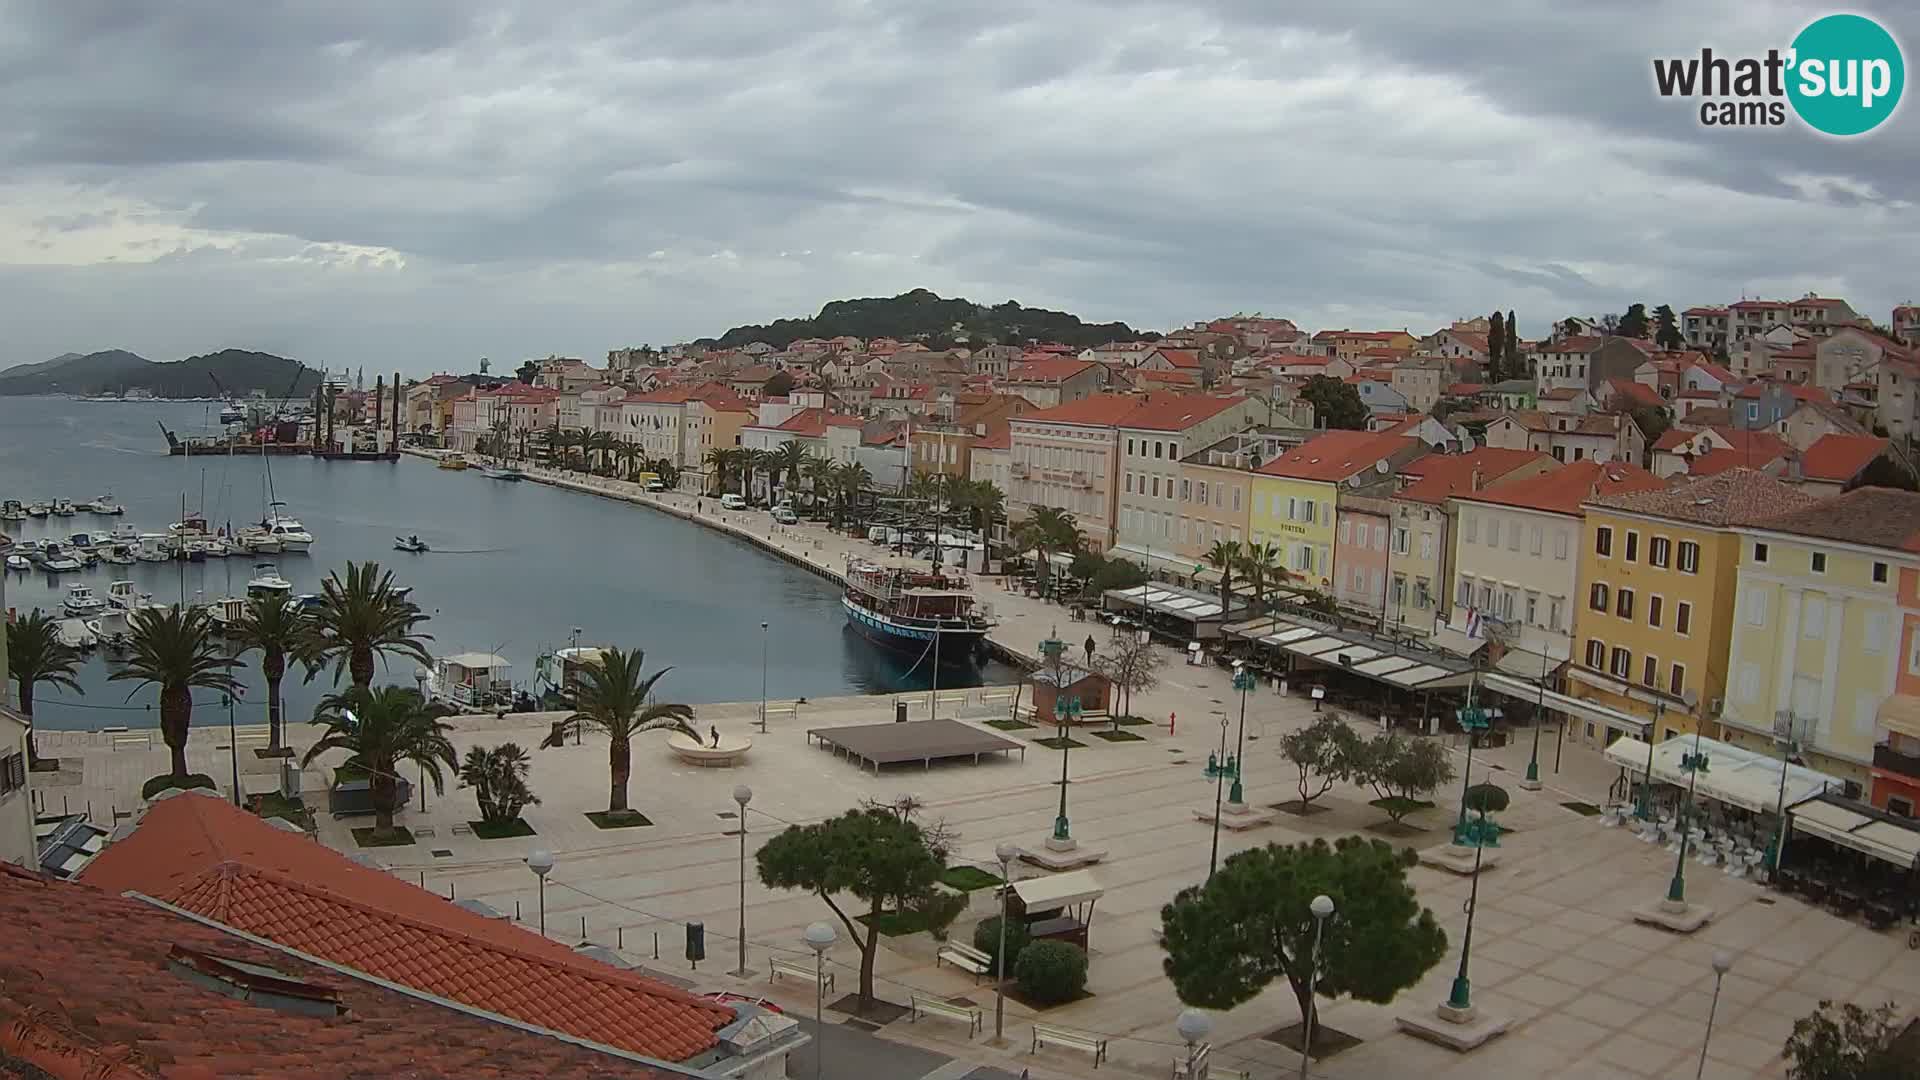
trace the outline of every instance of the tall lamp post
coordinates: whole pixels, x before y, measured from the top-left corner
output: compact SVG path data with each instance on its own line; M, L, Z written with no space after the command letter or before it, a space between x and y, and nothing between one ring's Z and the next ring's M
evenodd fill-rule
M1233 771L1233 763L1228 759L1226 751L1229 720L1223 715L1220 721L1221 730L1220 745L1217 758L1210 769L1216 782L1216 803L1214 816L1208 879L1210 881L1217 867L1218 855L1218 845L1225 779L1229 772Z
M1701 1080L1704 1074L1704 1066L1706 1061L1723 978L1732 966L1733 958L1731 954L1723 949L1713 953L1711 962L1715 977L1714 991L1707 1020L1699 1062L1696 1071L1696 1080Z
M732 795L738 807L739 857L739 910L738 937L739 966L733 973L737 977L746 977L752 974L747 965L747 942L745 920L746 850L747 823L746 812L753 793L749 786L743 784L735 786Z
M1176 1031L1186 1045L1187 1057L1184 1073L1184 1080L1194 1080L1199 1061L1200 1052L1211 1029L1211 1020L1205 1013L1190 1008L1182 1010L1176 1021Z
M1236 660L1234 664L1233 686L1240 694L1240 705L1233 778L1230 795L1227 801L1234 806L1240 807L1245 805L1242 783L1244 761L1245 717L1248 694L1256 687L1257 680L1251 671L1247 671L1244 660Z
M803 934L804 943L816 954L816 1011L815 1048L815 1080L819 1080L823 1076L824 1040L823 1009L824 983L824 954L837 940L837 932L832 925L824 922L816 922L807 926Z
M1654 816L1652 801L1652 772L1654 757L1654 749L1659 724L1664 715L1665 701L1658 701L1656 705L1656 716L1647 729L1647 762L1638 804L1635 811L1635 816L1642 821L1651 821Z
M995 1003L995 1043L1003 1042L1004 1020L1004 991L1007 924L1010 918L1009 910L1011 887L1011 865L1020 850L1012 844L1003 842L996 847L995 854L999 864L1002 881L1000 918L998 934L999 942L995 955L996 998Z
M1477 886L1485 844L1475 843L1475 862L1471 876L1470 895L1465 904L1466 922L1462 946L1462 953L1456 976L1452 983L1450 995L1441 1012L1442 1018L1466 1021L1473 1016L1470 992L1469 964L1474 918L1477 905Z
M1454 830L1454 844L1461 845L1468 843L1467 794L1471 786L1471 771L1474 751L1478 733L1490 726L1486 710L1474 705L1474 690L1477 684L1476 680L1469 685L1467 705L1456 712L1456 718L1468 737L1466 765L1463 771L1463 788L1459 817ZM1476 877L1479 858L1478 849L1481 845L1476 842Z
M1688 773L1689 781L1686 799L1681 805L1678 821L1680 836L1675 872L1669 886L1667 900L1670 904L1685 905L1684 865L1688 853L1690 837L1688 818L1692 809L1697 789L1697 777L1702 772L1708 771L1708 756L1700 751L1700 725L1696 719L1695 737L1692 752L1682 756L1680 767Z
M767 733L768 665L768 633L769 625L768 621L762 621L760 625L762 642L762 688L759 718L761 734Z
M1767 860L1770 874L1777 877L1782 859L1785 840L1785 820L1784 813L1786 780L1794 757L1798 756L1801 740L1794 731L1799 718L1790 710L1776 710L1775 741L1782 747L1782 761L1776 808L1776 831L1770 846Z
M1542 653L1542 669L1539 683L1536 710L1533 720L1532 748L1524 779L1519 783L1522 788L1528 790L1538 790L1542 787L1539 771L1539 758L1540 732L1544 722L1544 697L1547 687L1550 658L1543 646Z
M222 695L228 711L229 729L229 744L232 772L233 803L237 808L243 803L238 770L237 737L235 714L235 699L237 689L232 693L226 693Z
M1315 920L1315 933L1312 960L1309 972L1308 1001L1309 1005L1307 1014L1303 1019L1302 1046L1299 1076L1301 1080L1308 1080L1314 1015L1318 1012L1314 997L1318 971L1324 926L1335 910L1335 903L1329 896L1322 894L1314 897L1310 903L1310 911Z
M1056 697L1054 710L1062 758L1059 807L1052 836L1048 841L1049 845L1064 849L1073 847L1067 805L1069 751L1072 744L1070 736L1072 725L1082 712L1081 702L1077 696Z
M538 904L540 933L544 939L546 933L544 894L545 879L554 867L554 857L548 849L536 848L528 856L526 861L529 869L536 875L539 885L539 899Z

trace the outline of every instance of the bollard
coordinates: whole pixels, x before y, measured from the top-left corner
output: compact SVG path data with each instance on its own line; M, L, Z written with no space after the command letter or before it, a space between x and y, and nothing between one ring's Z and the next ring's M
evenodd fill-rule
M448 891L447 898L451 901L456 900L455 891L455 884L451 879L448 884Z
M515 901L515 911L514 918L516 922L522 921L521 905L521 901L517 899Z
M616 929L616 946L617 950L624 951L624 926L618 926Z
M657 930L653 933L653 959L659 960L659 946L658 933Z
M581 927L580 934L583 945L587 940L587 924L585 916L582 915L580 921Z
M418 879L417 883L420 888L424 889L424 872L420 870L417 874Z

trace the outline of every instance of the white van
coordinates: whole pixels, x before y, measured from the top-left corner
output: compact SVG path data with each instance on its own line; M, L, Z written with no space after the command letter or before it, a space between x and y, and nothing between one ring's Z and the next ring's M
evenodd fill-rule
M721 496L720 502L723 509L730 510L736 510L745 509L747 504L741 495L733 493L726 493Z

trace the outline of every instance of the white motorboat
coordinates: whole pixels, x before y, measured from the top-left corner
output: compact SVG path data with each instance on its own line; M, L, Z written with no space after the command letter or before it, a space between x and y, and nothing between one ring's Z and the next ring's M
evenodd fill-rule
M49 508L51 515L67 517L73 516L77 513L77 509L71 501L66 499L54 499Z
M51 510L51 504L46 502L34 502L28 504L25 509L27 514L32 517L39 518L47 517Z
M138 527L126 522L122 522L111 529L106 535L106 539L111 543L131 545L137 545L140 541L141 533Z
M291 596L292 583L277 573L277 569L273 564L262 563L256 565L257 575L247 582L247 592L249 596L262 595L278 595L284 599Z
M93 500L81 503L78 508L95 514L108 515L120 515L125 513L125 507L112 499L111 495L107 494Z
M83 624L99 643L117 652L126 648L132 639L129 613L110 608L97 618L85 620Z
M107 594L107 603L112 608L128 614L153 604L153 595L137 591L135 584L128 580L120 580L110 583Z
M203 539L189 541L189 551L199 551L204 557L213 558L223 558L235 552L235 547L225 538L217 536Z
M182 520L171 524L167 528L169 533L175 536L202 537L208 536L211 532L204 517L199 514L186 514Z
M76 571L82 568L82 562L56 542L48 542L40 554L39 564L43 570L55 573Z
M264 523L267 534L279 542L281 549L290 552L304 552L313 544L314 537L302 522L283 513L280 508L286 504L279 502L272 502Z
M9 499L0 504L0 520L13 521L25 520L28 516L25 506L18 500Z
M56 632L62 643L72 648L85 650L94 647L98 642L98 638L88 627L85 620L76 617L61 619L56 622Z
M510 677L511 662L496 654L475 652L437 658L430 672L425 673L425 685L429 699L448 703L462 709L482 709L510 704L514 695Z
M75 532L68 537L67 545L76 552L91 552L99 546L100 538L88 532Z
M107 601L98 595L88 585L76 583L68 586L62 606L64 611L71 615L82 616L98 613L107 607Z
M169 539L166 535L155 533L141 533L138 539L138 547L135 553L136 560L144 562L161 562L170 558L168 545Z
M103 562L113 565L132 565L136 560L133 547L125 544L111 544L103 546L100 550L100 557Z
M9 570L21 572L26 572L32 570L32 563L27 557L17 554L9 554L5 559L5 567Z

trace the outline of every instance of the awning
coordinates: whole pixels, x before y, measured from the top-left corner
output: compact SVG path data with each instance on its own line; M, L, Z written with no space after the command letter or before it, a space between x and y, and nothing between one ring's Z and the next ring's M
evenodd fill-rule
M1501 694L1520 700L1541 702L1545 707L1577 718L1602 724L1621 730L1648 733L1653 723L1651 719L1550 690L1542 691L1537 676L1526 681L1498 673L1489 673L1483 677L1482 686Z
M1538 679L1545 673L1550 673L1566 662L1567 655L1556 655L1551 646L1546 653L1517 649L1512 649L1504 653L1493 666L1494 670L1521 678Z
M1413 667L1391 672L1383 676L1385 681L1407 688L1437 689L1450 687L1465 686L1473 680L1472 672L1451 672L1446 669L1428 665L1417 665Z
M1846 785L1838 778L1717 740L1702 737L1697 740L1699 752L1707 756L1709 766L1694 779L1681 766L1682 757L1695 751L1696 737L1684 734L1654 745L1651 774L1656 781L1684 788L1693 782L1699 796L1758 813L1772 811L1781 797L1783 767L1786 771L1784 791L1788 806L1810 799L1829 789L1839 792ZM1605 758L1635 776L1646 773L1648 762L1648 743L1625 736L1606 747Z
M1304 657L1314 658L1324 654L1333 654L1349 644L1341 639L1327 636L1313 636L1284 643L1282 647L1288 651Z
M1791 826L1794 830L1809 833L1910 870L1920 861L1920 822L1909 828L1857 811L1824 798L1817 797L1790 807Z
M1237 598L1233 612L1224 612L1216 597L1208 593L1172 586L1152 584L1126 589L1109 589L1105 594L1108 599L1195 622L1203 620L1220 618L1224 615L1239 616L1245 613L1245 603Z
M1013 890L1028 911L1042 911L1071 906L1102 897L1105 889L1089 870L1080 870L1049 876L1018 881L1013 884Z
M1920 696L1906 695L1892 695L1883 701L1878 711L1877 722L1884 728L1912 738L1920 738Z
M1462 657L1470 657L1488 644L1486 638L1475 638L1445 625L1437 626L1429 641L1435 647Z

